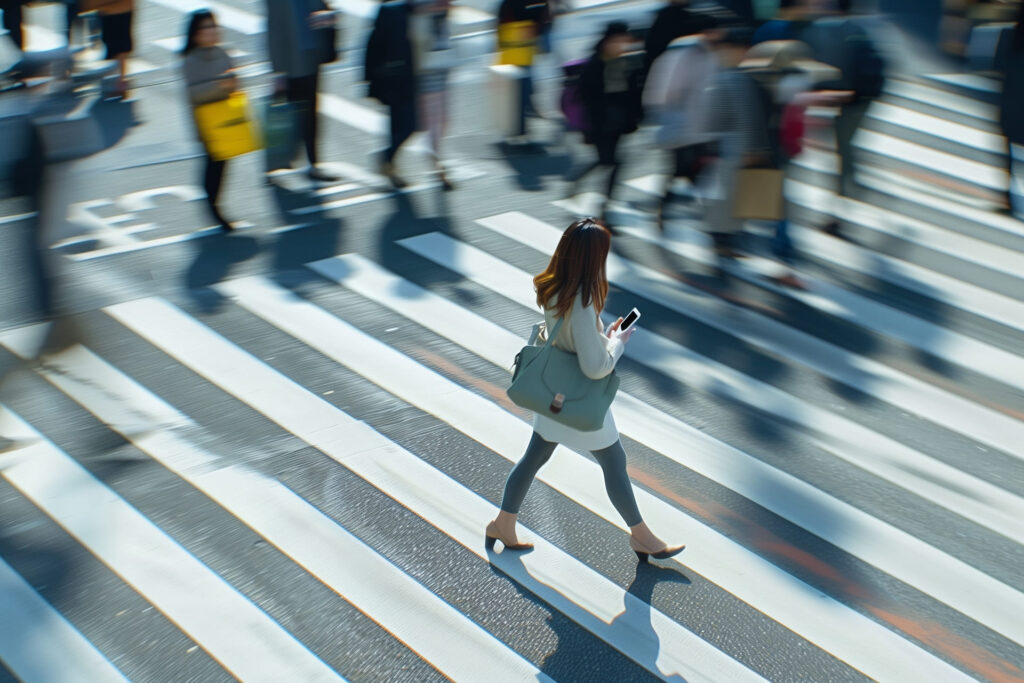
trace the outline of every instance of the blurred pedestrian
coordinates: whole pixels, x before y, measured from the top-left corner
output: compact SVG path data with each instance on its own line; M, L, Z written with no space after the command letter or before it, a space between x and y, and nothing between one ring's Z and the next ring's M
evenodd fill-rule
M657 224L660 230L665 230L664 214L674 195L673 187L677 178L686 178L695 187L703 161L713 156L715 135L707 126L710 86L721 65L712 45L717 33L714 29L715 20L707 15L690 25L703 31L698 34L676 38L653 63L644 86L643 101L645 114L655 126L654 140L656 145L671 152L673 170L668 174L657 213Z
M775 17L761 25L754 33L752 42L756 45L763 42L779 40L800 40L803 32L810 24L808 12L807 0L780 0L778 11Z
M569 178L572 183L569 196L577 195L582 179L599 167L607 169L608 173L602 217L602 222L607 226L608 205L612 198L621 163L618 153L619 144L623 136L635 131L642 117L641 92L642 66L628 54L635 40L624 22L610 22L579 77L579 91L584 110L584 141L596 149L597 159L577 169Z
M80 8L81 12L98 11L100 15L102 41L106 48L106 60L117 59L119 74L116 90L117 96L123 99L128 97L127 73L129 57L134 48L132 30L133 13L135 4L133 0L80 0Z
M1008 161L1009 183L1006 200L1009 211L1012 215L1015 208L1013 198L1015 146L1019 147L1024 145L1024 4L1020 4L1018 15L1010 43L1004 54L1002 68L1004 77L1001 98L1000 125L1008 143Z
M880 95L884 84L884 63L868 33L851 14L852 0L838 0L836 6L838 11L836 15L819 18L803 32L802 38L813 50L815 59L839 69L839 78L833 82L820 84L822 88L833 91L833 97L841 102L834 126L839 167L836 195L853 198L858 194L852 140L864 117L872 99ZM831 234L839 235L839 223L837 219L824 228Z
M381 4L375 23L367 44L365 58L365 79L369 84L369 95L388 107L390 111L390 143L380 164L380 173L388 178L395 188L405 187L406 183L396 172L395 159L400 148L417 129L417 95L415 65L412 42L410 38L410 20L412 8L407 0L391 0Z
M441 146L448 124L448 84L449 72L456 64L455 52L451 40L451 29L448 15L452 0L421 0L415 7L412 21L411 34L414 48L420 119L427 132L431 150L439 179L446 190L452 190L453 186L446 173L441 156Z
M565 230L546 270L534 278L537 304L544 310L545 337L549 332L555 335L552 344L556 348L576 355L581 373L592 379L600 379L612 373L635 327L620 333L621 317L604 329L600 320L608 289L605 266L611 239L609 231L594 218L576 220ZM532 436L524 454L507 478L499 513L486 527L486 545L490 550L499 539L507 550L529 550L533 544L519 542L516 532L516 519L523 501L538 471L549 459L559 442L572 449L590 451L603 470L606 489L612 503L631 531L630 546L642 562L652 555L660 560L676 555L684 549L683 545L669 547L650 530L639 512L626 467L626 456L610 408L600 428L594 431L579 431L538 413L534 415Z
M210 10L198 10L190 16L184 50L184 72L190 104L193 108L227 99L238 87L238 81L231 58L220 45L220 32L214 16ZM203 178L203 184L209 209L222 231L229 232L234 229L231 223L223 217L218 208L217 202L227 161L215 159L207 147Z
M0 12L2 12L2 25L9 33L11 39L19 50L24 50L23 14L22 6L25 4L26 0L0 0Z
M653 64L666 50L672 42L679 38L694 35L705 29L709 21L710 13L696 10L692 7L691 0L669 0L669 3L658 11L652 24L646 35L644 43L645 51L645 71L649 71Z
M721 67L712 80L707 113L707 130L715 136L715 156L701 175L698 183L710 234L716 254L727 259L741 255L737 250L737 237L743 228L744 219L736 215L740 172L744 169L770 166L770 152L768 136L768 120L757 85L751 76L739 67L749 47L752 33L747 27L734 27L724 31L716 43L716 53Z
M313 181L332 182L339 179L318 167L318 89L321 64L334 59L332 49L326 57L318 31L334 32L335 15L323 0L267 0L267 43L272 67L276 75L275 89L286 94L287 100L295 106L298 112L299 140L303 141L309 164L306 175Z
M526 135L526 117L539 115L533 101L534 88L533 83L533 65L535 58L541 47L541 37L546 25L551 24L551 10L547 0L502 0L498 10L498 64L518 66L522 71L519 84L518 136L523 139Z

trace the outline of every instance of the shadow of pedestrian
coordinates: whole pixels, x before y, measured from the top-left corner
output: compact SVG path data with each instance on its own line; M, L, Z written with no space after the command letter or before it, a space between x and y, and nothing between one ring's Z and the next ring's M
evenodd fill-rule
M217 234L196 240L198 253L186 273L185 278L186 292L200 310L209 314L219 309L224 300L223 296L214 290L212 286L226 278L233 266L257 255L260 250L259 243L255 238L246 236Z
M648 679L684 682L684 678L678 674L664 675L656 665L662 644L652 625L651 601L655 588L660 584L690 585L690 580L674 566L638 565L633 580L624 594L624 610L609 623L605 623L565 596L558 594L545 598L552 590L546 583L534 577L522 562L522 554L488 551L492 572L507 579L524 598L541 604L552 612L548 625L557 635L558 647L544 658L539 667L544 674L558 681L628 680L635 681ZM601 641L614 652L615 656L594 651L594 640ZM620 654L619 649L625 642L630 645L631 655Z
M99 127L103 149L107 149L115 145L122 140L130 129L143 123L137 116L134 107L134 101L128 100L102 100L95 105L95 115Z
M502 157L516 173L516 180L520 188L527 191L542 191L546 189L544 178L548 176L555 176L560 181L569 172L573 159L564 151L551 152L545 145L534 143L516 146L501 142L496 145Z

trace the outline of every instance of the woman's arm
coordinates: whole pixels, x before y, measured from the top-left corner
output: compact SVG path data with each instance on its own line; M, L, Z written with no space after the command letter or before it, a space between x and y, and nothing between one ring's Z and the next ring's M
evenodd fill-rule
M207 65L195 59L186 58L184 68L189 97L192 104L196 106L226 99L236 88L237 79L231 72L233 63L230 57L224 52L221 61L224 67L220 74L210 79L203 71Z
M624 344L616 338L610 339L604 335L599 327L597 315L593 306L583 307L581 297L577 297L574 303L570 321L572 333L581 370L583 374L592 379L601 379L613 371L617 361L624 351Z

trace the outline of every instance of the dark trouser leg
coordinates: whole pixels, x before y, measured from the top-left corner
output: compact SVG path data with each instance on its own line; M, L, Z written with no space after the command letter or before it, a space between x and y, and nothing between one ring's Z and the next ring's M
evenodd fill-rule
M536 113L533 107L532 102L533 86L530 67L521 67L525 70L523 76L519 82L520 96L519 119L518 134L521 136L526 135L526 119L527 115Z
M205 166L203 186L207 196L207 202L213 216L219 223L224 224L226 222L220 213L217 207L217 201L222 183L226 161L215 161L207 154Z
M3 26L10 34L10 36L19 49L24 49L24 40L22 28L22 9L19 0L6 0L0 4L0 9L3 15Z
M617 155L617 148L621 138L621 133L610 133L598 149L599 155L599 163L610 167L606 190L606 200L610 200L614 191L616 184L617 177L621 167L620 161Z
M842 196L850 196L854 193L856 185L852 140L866 113L869 102L865 100L848 104L842 107L835 121L835 131L837 151L840 158L840 162L838 186L838 194Z
M606 490L611 501L627 525L631 527L641 523L643 519L638 509L626 466L626 455L620 441L604 449L592 452L600 465L603 471Z
M528 490L540 468L549 460L557 444L545 441L538 433L534 432L524 455L512 470L506 482L500 510L514 514L518 513Z
M406 101L402 100L390 106L390 130L391 138L390 145L385 154L385 160L388 164L392 163L400 148L415 131L416 126L415 107L415 100Z
M317 92L319 75L318 71L312 75L288 79L287 88L287 98L289 102L294 103L299 107L299 118L300 136L304 143L310 165L315 166L317 162Z
M72 38L73 26L77 19L79 10L77 0L72 0L67 3L65 8L66 24L66 36L69 47L72 43Z

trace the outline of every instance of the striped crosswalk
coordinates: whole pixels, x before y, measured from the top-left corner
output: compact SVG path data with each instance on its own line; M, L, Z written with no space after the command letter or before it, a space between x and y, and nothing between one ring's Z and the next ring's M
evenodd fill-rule
M38 357L43 325L0 331L0 361L14 367L0 394L0 518L18 521L0 527L0 666L21 680L452 680L461 681L746 680L1024 681L1024 289L1020 288L1024 233L1016 219L991 213L979 203L1006 186L992 108L931 82L891 79L858 138L868 198L837 200L831 189L836 160L827 149L807 149L787 182L794 240L804 259L783 266L758 247L759 226L751 225L753 256L721 264L692 214L675 216L662 236L642 210L619 207L607 321L635 304L645 315L618 368L624 380L614 406L641 512L654 531L687 551L658 567L635 566L626 527L605 494L601 469L588 455L560 446L537 477L520 517L520 534L536 548L522 555L485 548L482 528L496 513L506 476L530 438L528 416L504 397L510 362L538 317L530 278L544 266L576 204L564 200L474 217L451 230L432 224L386 245L386 259L334 248L299 269L225 279L203 289L206 306L191 292L147 295L75 315L80 340ZM388 195L359 193L377 179L354 163L336 163L346 181L315 191L319 201L271 232L302 230L315 217ZM325 93L323 113L363 136L384 134L383 115L336 93ZM85 262L206 238L205 233L160 236L149 244L102 225L112 238L103 247L69 256ZM211 2L225 28L257 47L262 21L249 3ZM143 191L92 206L111 221L160 209ZM624 183L639 205L662 191L664 178L646 171ZM812 227L824 215L847 220L854 239L838 240ZM145 8L175 18L198 3L158 0ZM940 177L955 184L941 195L907 184ZM712 272L731 287L713 288L687 271ZM793 270L806 289L784 287L773 276ZM363 21L374 8L352 2L342 10ZM147 37L170 59L172 34ZM462 24L483 21L466 9Z

